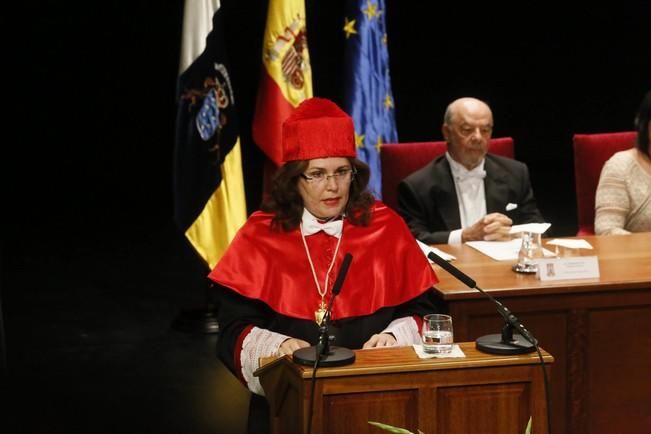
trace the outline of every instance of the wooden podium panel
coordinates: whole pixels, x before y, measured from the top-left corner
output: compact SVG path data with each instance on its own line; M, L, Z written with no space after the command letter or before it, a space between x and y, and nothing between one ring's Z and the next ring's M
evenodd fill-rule
M353 365L318 369L313 408L312 432L316 434L361 433L383 432L367 422L375 421L428 434L506 433L523 434L529 418L533 416L533 433L547 433L546 407L542 370L537 355L498 356L481 353L474 348L474 343L460 343L466 358L419 359L412 347L388 348L356 351L356 361ZM272 433L307 433L312 369L295 364L286 356L264 366L257 371L270 404L272 421ZM545 364L553 363L553 358L543 350Z
M514 273L509 262L497 262L466 245L436 245L440 249L457 257L453 264L476 280L477 285L505 304L537 338L542 346L554 355L554 374L551 381L552 431L557 434L651 433L651 376L649 372L651 356L651 232L621 236L583 236L596 250L583 253L599 257L600 278L594 279L543 282L530 275ZM438 266L434 266L440 281L436 288L447 304L454 321L455 339L471 341L485 334L498 333L503 323L493 304L476 291L466 287Z

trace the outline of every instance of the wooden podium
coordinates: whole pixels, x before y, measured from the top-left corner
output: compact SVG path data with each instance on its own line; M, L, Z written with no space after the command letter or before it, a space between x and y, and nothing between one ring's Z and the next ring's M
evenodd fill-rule
M356 363L346 366L317 369L312 418L312 434L355 434L385 432L367 422L375 421L407 429L415 433L420 429L424 434L459 434L463 433L502 434L524 434L528 421L532 416L532 434L547 434L547 419L543 375L537 354L506 356L489 355L476 350L473 343L459 343L466 358L420 359L412 347L382 348L356 351ZM286 356L263 366L254 373L259 377L270 405L272 432L278 434L307 433L312 373L312 368L295 364ZM553 363L553 357L543 350L545 364Z

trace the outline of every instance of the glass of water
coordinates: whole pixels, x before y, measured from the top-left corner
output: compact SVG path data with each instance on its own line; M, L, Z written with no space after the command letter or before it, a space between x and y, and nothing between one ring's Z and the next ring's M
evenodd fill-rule
M453 327L451 315L439 314L428 314L423 317L422 334L423 348L426 353L446 354L452 352L453 334Z
M513 267L513 271L524 273L536 273L538 269L537 260L544 257L540 233L522 232L522 243L518 255L518 262Z

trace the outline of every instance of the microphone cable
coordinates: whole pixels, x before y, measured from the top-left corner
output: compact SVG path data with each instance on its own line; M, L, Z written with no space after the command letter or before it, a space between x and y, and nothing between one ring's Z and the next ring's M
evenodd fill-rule
M308 423L307 434L311 434L312 424L313 410L315 389L316 377L316 373L319 366L320 358L320 353L319 355L320 350L317 344L317 354L315 359L311 381L311 387L309 403L308 416Z
M539 358L541 367L543 372L543 376L545 396L546 404L546 412L548 427L548 434L552 434L551 415L551 400L549 392L550 387L547 372L545 368L545 363L539 347L536 342L534 345Z

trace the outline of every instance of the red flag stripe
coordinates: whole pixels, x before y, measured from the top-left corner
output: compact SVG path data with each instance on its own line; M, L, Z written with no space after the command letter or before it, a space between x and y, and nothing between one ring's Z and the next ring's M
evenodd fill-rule
M282 164L282 150L280 146L282 135L282 122L289 117L294 108L285 98L277 83L270 76L264 67L261 76L260 85L252 128L253 137L255 141L266 155L270 159L277 165Z

